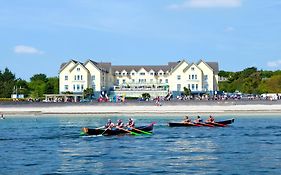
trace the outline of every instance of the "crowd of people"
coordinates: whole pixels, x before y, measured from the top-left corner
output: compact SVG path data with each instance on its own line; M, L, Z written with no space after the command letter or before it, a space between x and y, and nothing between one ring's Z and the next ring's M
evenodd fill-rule
M196 123L194 124L198 123L202 123L203 121L200 116L196 116L198 117L193 121L188 117L190 116L185 116L185 118L183 122L186 123ZM211 114L209 117L205 122L206 123L215 123L215 119Z

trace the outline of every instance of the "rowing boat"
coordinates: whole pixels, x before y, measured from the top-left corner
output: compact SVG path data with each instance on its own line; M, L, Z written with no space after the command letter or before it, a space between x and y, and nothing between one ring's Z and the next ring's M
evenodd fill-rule
M153 128L154 124L155 123L153 123L146 126L142 126L134 128L122 129L115 128L109 129L102 129L98 128L94 129L83 127L85 128L82 128L83 135L115 135L124 134L133 133L142 134L142 132L140 131L152 133Z
M171 127L185 127L200 126L207 126L211 127L216 126L224 126L234 123L234 119L230 119L228 120L220 121L213 123L195 123L179 122L170 122L167 124Z

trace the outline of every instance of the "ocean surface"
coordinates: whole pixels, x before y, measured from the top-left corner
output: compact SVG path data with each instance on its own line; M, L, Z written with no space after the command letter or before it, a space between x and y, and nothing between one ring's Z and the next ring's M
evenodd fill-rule
M127 120L129 116L106 117L86 115L82 116L22 116L18 117L6 116L6 120L0 120L0 175L27 174L123 174L203 174L246 174L281 174L281 115L247 116L224 116L216 117L216 120L235 118L235 122L231 126L210 128L211 127L177 127L171 128L166 124L170 121L180 121L183 117L163 116L147 117L143 116L135 117L136 125L145 125L156 121L153 135L134 136L130 135L116 136L84 137L80 136L81 128L86 127L94 128L104 125L109 117L115 121L119 118Z

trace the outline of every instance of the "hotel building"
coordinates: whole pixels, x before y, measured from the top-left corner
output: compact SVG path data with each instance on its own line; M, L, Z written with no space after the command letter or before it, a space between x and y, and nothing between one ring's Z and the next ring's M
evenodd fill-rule
M183 91L185 87L190 89L192 93L212 93L218 90L218 72L219 70L217 62L206 62L201 60L196 63L188 63L187 61L183 60L175 62L170 62L166 65L157 65L153 66L147 65L143 66L139 65L125 65L127 66L113 65L108 62L97 62L89 60L83 63L75 60L71 60L61 65L59 73L59 85L60 93L71 92L74 94L82 94L84 89L93 88L95 93L97 95L102 91L110 92L110 94L130 96L133 97L138 97L144 93L149 93L152 97L161 96L165 96L170 92L174 95L178 95Z

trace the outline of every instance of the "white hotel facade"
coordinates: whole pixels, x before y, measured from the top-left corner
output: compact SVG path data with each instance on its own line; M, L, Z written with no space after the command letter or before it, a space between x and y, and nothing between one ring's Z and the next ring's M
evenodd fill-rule
M138 97L145 92L149 93L152 97L161 96L165 96L171 91L174 95L182 92L185 87L190 89L192 93L212 93L218 90L218 72L219 70L217 62L206 62L201 60L196 63L188 63L187 61L183 60L176 62L170 62L166 65L146 66L135 65L123 66L115 66L108 62L107 63L103 62L98 63L89 59L83 63L75 60L71 60L61 65L59 73L59 85L60 93L71 92L74 94L82 94L84 89L93 88L95 93L97 94L103 91L111 92L117 95L121 95Z

